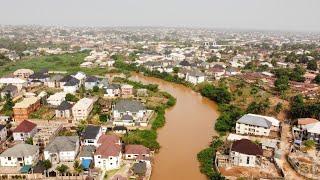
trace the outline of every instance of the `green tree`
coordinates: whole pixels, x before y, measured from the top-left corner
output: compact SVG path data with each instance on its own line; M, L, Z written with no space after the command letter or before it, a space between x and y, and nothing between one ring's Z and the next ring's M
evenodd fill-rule
M284 91L289 89L289 78L287 76L283 76L281 77L276 79L274 83L276 90L280 92L284 92Z
M50 160L46 160L42 161L42 163L43 167L44 166L46 170L50 169L52 166L52 162L51 164Z
M3 106L3 111L7 112L8 111L12 111L14 106L14 103L11 96L9 95L11 94L6 94L5 99L6 101L4 105Z
M217 62L219 58L218 57L214 55L214 56L209 57L207 60L208 63L215 62Z
M100 114L99 117L100 122L107 122L108 120L109 119L107 114Z
M174 73L178 73L180 69L178 68L180 67L174 67L173 70Z
M274 107L274 111L277 113L279 113L283 108L283 104L281 102L277 103L278 104Z
M61 165L56 167L56 170L61 174L63 174L67 172L69 168L69 167L63 164L61 164Z
M94 86L93 88L93 92L98 92L99 91L99 87L98 86Z
M317 61L316 60L312 60L310 61L309 61L307 65L307 69L315 71L318 69L317 65Z
M26 139L25 143L28 144L33 145L33 139L34 138L30 137Z
M74 95L70 93L67 93L65 99L67 101L73 102L77 102L79 99Z
M80 164L78 160L75 161L73 166L75 171L79 174L82 172L83 172L83 168L81 164Z
M317 74L314 80L315 83L320 84L320 74Z

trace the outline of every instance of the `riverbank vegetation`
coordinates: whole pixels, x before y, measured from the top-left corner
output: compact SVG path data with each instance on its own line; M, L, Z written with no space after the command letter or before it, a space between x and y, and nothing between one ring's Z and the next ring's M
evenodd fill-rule
M145 88L154 93L156 93L166 99L166 103L158 105L157 106L152 108L155 111L156 115L152 121L151 119L151 129L149 130L137 130L129 133L123 137L123 141L128 144L141 144L151 149L152 150L158 151L160 149L160 145L157 141L157 130L165 125L165 110L170 107L174 106L176 102L176 99L170 94L166 92L160 91L159 92L158 86L154 84L150 84L146 85L139 82L137 82L122 78L117 78L116 81L119 81L127 83L132 85L136 88Z

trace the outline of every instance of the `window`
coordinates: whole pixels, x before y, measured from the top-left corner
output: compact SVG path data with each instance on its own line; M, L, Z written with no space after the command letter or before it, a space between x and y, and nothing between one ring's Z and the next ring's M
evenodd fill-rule
M11 160L11 157L8 157L8 160Z
M247 157L247 163L248 165L250 161L250 157Z

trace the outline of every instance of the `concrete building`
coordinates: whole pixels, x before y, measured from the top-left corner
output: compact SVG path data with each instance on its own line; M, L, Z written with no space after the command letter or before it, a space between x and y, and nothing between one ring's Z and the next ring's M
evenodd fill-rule
M87 118L92 110L93 108L94 101L92 99L86 98L82 98L84 99L80 99L72 108L72 112L74 120L78 121L87 119Z
M15 104L14 108L13 106L13 111L14 119L17 121L21 121L27 119L28 119L30 113L31 113L39 109L41 105L40 103L40 99L37 97L28 97L30 98L25 98L20 102Z
M34 123L30 121L26 120L23 120L13 131L13 137L14 141L24 141L28 139L29 138L33 137L36 133L38 129L37 128L37 124Z
M25 144L18 144L4 151L0 156L0 162L1 166L8 167L20 167L26 165L34 165L38 161L39 153L39 147L33 145Z

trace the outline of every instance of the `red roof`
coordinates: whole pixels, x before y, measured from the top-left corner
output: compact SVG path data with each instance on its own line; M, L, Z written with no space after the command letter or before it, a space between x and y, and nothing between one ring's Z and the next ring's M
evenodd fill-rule
M106 158L110 156L119 156L119 155L121 151L121 146L119 143L120 139L118 136L114 135L108 135L104 134L102 135L101 135L98 141L99 144L101 144L97 149L95 153L95 155L100 155L104 158Z
M142 145L126 145L125 148L125 154L149 154L150 152L149 148L146 147Z
M95 155L100 155L104 158L108 158L110 156L114 156L112 157L118 156L119 156L119 155L121 151L121 146L117 144L110 144L107 143L100 145L97 149L95 153Z
M16 128L13 132L22 132L27 133L31 131L35 128L36 128L37 124L34 123L27 120L25 120L21 122Z
M118 136L114 135L110 135L102 134L99 139L98 142L98 144L115 144L119 143L120 139Z

